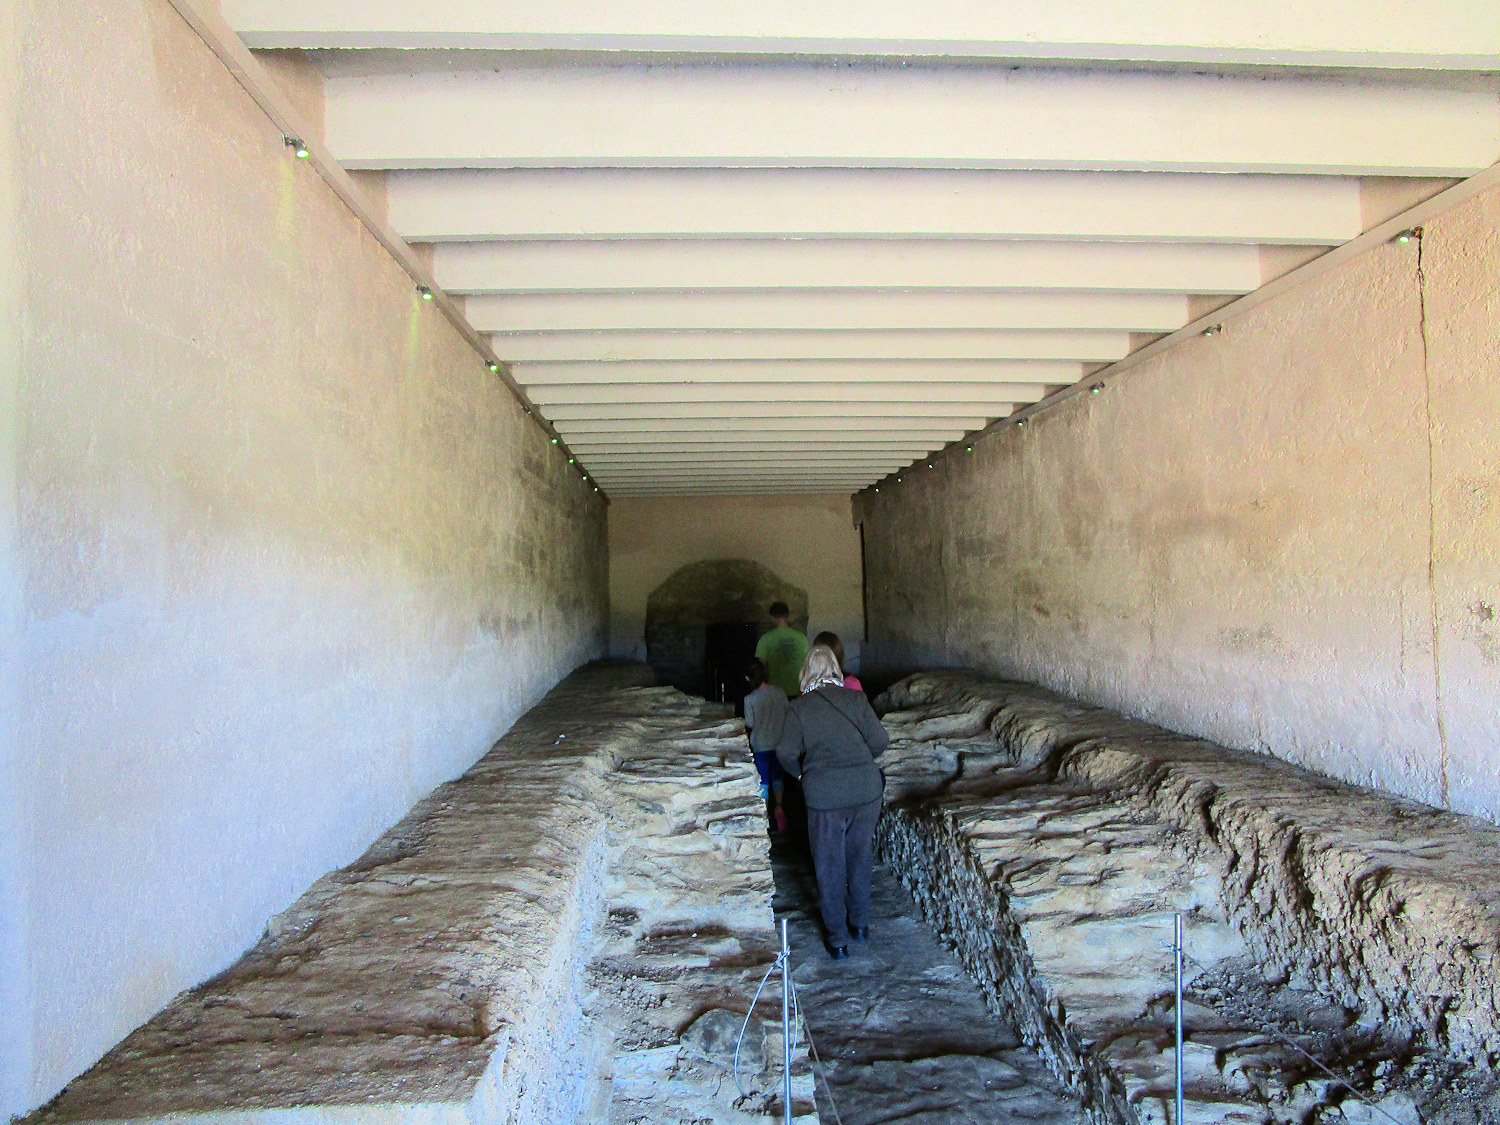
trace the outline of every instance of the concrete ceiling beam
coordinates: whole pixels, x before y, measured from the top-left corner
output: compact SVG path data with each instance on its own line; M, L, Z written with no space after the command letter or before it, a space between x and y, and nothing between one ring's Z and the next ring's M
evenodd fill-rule
M422 5L398 0L222 0L223 15L250 47L618 51L763 55L927 55L969 59L1383 68L1500 69L1500 18L1493 8L1455 0L1423 5L1410 0L1372 5L1346 0L1315 6L1284 4L1203 7L1174 0L1146 0L1126 5L1099 0L1065 4L1039 0L1003 4L967 2L927 7L894 1L809 7L786 0L747 6L726 0L675 6L640 0L601 5L574 0L545 4L472 0Z
M864 486L820 485L809 485L798 487L778 487L762 485L710 485L647 486L628 486L609 490L610 496L623 498L652 496L681 497L818 495L833 495L844 496L861 491Z
M875 479L901 472L901 465L891 466L887 463L833 465L821 464L783 463L773 456L756 461L729 463L722 465L699 464L619 467L605 467L598 475L598 480L657 479L664 477L692 475L708 479L740 476L818 478L827 480L862 478Z
M628 488L648 488L671 490L683 485L702 487L725 485L765 491L800 491L811 488L831 490L846 489L857 491L881 479L881 475L871 473L842 477L764 477L736 474L720 476L702 476L691 474L674 474L656 478L635 480L601 481L599 486L612 493Z
M1127 243L792 240L660 241L467 243L435 245L433 268L438 283L451 294L610 290L922 289L1067 290L1239 295L1259 288L1262 278L1259 247L1224 244L1133 244Z
M612 464L591 460L585 465L598 480L641 471L726 471L757 470L772 466L782 469L810 470L832 474L844 472L873 472L878 476L897 471L908 463L898 460L876 461L845 461L835 462L801 461L774 456L761 456L725 460L721 462L686 461L665 459L648 463Z
M1318 77L1215 76L1178 73L968 67L668 66L527 67L415 72L399 65L394 73L329 74L325 82L325 141L345 168L719 167L967 168L1368 175L1468 176L1500 158L1500 113L1493 81L1456 86Z
M740 438L734 441L721 441L713 437L704 437L699 441L652 437L594 438L598 435L584 435L572 446L575 454L590 456L652 456L701 455L711 458L721 455L792 453L808 452L808 446L803 439L756 441ZM943 448L943 441L870 441L839 435L823 435L815 448L832 454L869 452L904 459L903 463L922 458Z
M968 238L1026 240L1243 242L1249 244L1337 245L1362 233L1360 181L1351 177L883 169L544 169L490 170L457 169L391 173L385 180L390 222L410 240L424 242L527 239L694 237Z
M1010 399L997 396L993 398L947 401L874 401L740 402L736 401L669 403L580 403L558 404L546 408L545 415L558 427L586 420L652 419L665 421L681 419L707 419L721 422L750 419L860 419L940 419L949 420L999 417L1009 413L1013 404Z
M1076 362L1114 362L1131 351L1129 333L1073 331L973 330L878 331L857 330L771 331L753 332L565 332L494 334L489 338L496 355L507 362L534 364L588 361L601 363L700 360L969 360L1064 360Z
M574 436L586 434L618 436L636 434L651 434L663 440L672 440L690 432L714 434L725 443L744 437L773 435L779 439L815 441L822 435L849 437L869 436L884 433L904 442L925 441L936 435L949 434L948 441L956 440L971 431L982 429L993 416L976 415L957 419L937 417L759 417L734 419L694 417L671 419L569 419L556 422L556 429L571 445L575 445Z
M864 384L843 382L817 383L614 384L570 385L526 384L528 396L553 418L557 408L583 404L605 407L626 404L701 404L708 408L715 404L742 403L790 404L795 403L844 404L880 403L1037 402L1053 389L1048 384L999 382L931 383L915 382Z
M737 361L676 361L668 363L573 363L515 364L511 374L523 387L593 385L605 381L614 386L637 386L774 384L789 387L810 383L849 383L872 384L915 382L938 383L968 382L1067 385L1082 377L1082 364L1067 361L921 360L880 360L834 361L830 360L764 361L743 360Z
M1171 332L1190 321L1187 296L1143 293L1007 292L932 290L895 293L865 290L800 292L743 290L730 292L661 291L474 295L466 300L465 313L475 329L482 332L621 330L676 331L1023 329Z
M618 479L643 472L660 473L708 472L717 473L758 472L768 467L834 476L842 474L872 474L878 478L901 469L905 463L896 461L827 463L789 461L775 457L764 457L717 463L666 461L652 465L607 465L591 463L587 466L597 480Z

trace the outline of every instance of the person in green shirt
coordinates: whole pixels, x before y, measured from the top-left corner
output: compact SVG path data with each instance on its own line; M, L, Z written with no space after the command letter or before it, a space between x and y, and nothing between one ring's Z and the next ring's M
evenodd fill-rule
M785 602L777 601L769 607L768 612L775 627L759 639L755 652L756 658L762 660L767 668L767 682L781 688L789 698L795 698L801 693L799 680L802 663L809 649L809 643L805 634L790 626L790 610Z

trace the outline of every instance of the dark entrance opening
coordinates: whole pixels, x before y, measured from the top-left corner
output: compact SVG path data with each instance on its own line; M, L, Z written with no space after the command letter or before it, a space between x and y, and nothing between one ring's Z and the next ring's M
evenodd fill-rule
M808 613L807 593L750 559L713 559L684 565L648 596L645 629L647 658L663 681L693 694L728 700L742 698L744 666L753 655L756 639L773 624L765 614L769 605L778 600L789 604L793 624L805 632Z
M742 708L746 685L744 675L747 666L753 657L760 631L756 622L720 622L706 626L705 665L708 684L707 698L734 704L737 715L743 714Z

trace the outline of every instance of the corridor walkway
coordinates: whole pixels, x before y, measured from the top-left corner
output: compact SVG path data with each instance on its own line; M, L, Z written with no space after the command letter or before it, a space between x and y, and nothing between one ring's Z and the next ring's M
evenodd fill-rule
M833 962L822 949L811 864L803 850L788 841L772 846L777 915L788 917L796 985L833 1099L820 1081L817 1093L821 1122L846 1125L981 1125L1003 1120L1021 1125L1074 1125L1085 1120L1080 1107L1066 1096L1036 1053L1023 1046L1013 1026L987 1009L981 992L921 917L910 896L881 864L875 870L871 940L852 946L849 960Z

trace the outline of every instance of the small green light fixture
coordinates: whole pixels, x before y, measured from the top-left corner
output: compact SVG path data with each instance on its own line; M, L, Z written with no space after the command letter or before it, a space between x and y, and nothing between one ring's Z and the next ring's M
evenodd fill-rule
M1422 235L1422 231L1420 227L1405 229L1397 233L1394 237L1394 241L1399 244L1407 244L1420 239Z
M284 134L283 140L286 146L292 148L295 156L299 159L306 159L310 156L310 152L307 146L302 139L289 135Z
M575 462L575 458L571 457L567 460L569 464L574 464Z
M430 301L434 299L434 295L432 289L425 285L418 285L417 291L423 301Z
M1219 335L1222 331L1222 324L1212 324L1203 329L1201 335L1205 337L1213 337Z
M1105 384L1102 382L1097 382L1091 385L1090 390L1091 393L1096 394L1101 393L1105 388Z
M490 361L487 365L488 370L492 373L498 373L500 369L500 364L495 361Z
M965 451L968 453L972 453L974 450L974 446L971 444L967 444L965 447Z
M550 443L555 445L559 443L559 439L556 437L552 437Z

